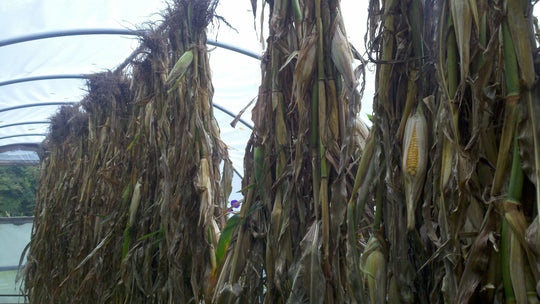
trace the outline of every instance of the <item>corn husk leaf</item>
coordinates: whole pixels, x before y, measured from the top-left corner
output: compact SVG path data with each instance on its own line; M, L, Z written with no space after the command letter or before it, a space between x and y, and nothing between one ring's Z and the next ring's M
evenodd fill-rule
M226 224L221 233L216 250L216 260L218 267L224 261L225 255L232 239L233 234L234 230L238 224L240 219L239 214L234 214L228 219Z
M525 16L527 10L525 1L506 1L508 23L512 38L517 59L519 65L521 78L526 88L530 89L534 83L535 77L534 65L532 55L532 49L531 42L529 35L531 32L531 27L529 21Z
M308 86L310 82L309 79L311 78L316 66L316 59L317 51L316 44L318 37L317 33L313 32L310 37L303 41L301 46L298 52L298 60L295 67L293 78L293 82L292 87L295 89L296 99L302 99L306 93Z
M538 221L538 214L537 216L530 224L526 231L525 236L526 241L528 245L536 256L539 257L540 255L540 243L538 239L539 226Z
M287 303L300 303L304 302L315 303L324 303L325 285L325 277L321 267L321 257L320 253L321 239L319 236L320 225L317 223L313 223L306 234L301 243L300 248L302 251L302 257L297 264L293 265L291 269L291 274L293 278L291 293Z
M523 252L519 241L512 232L510 239L510 264L509 262L511 280L517 303L527 303L527 292L526 288L524 262L523 256Z
M529 264L532 265L536 264L536 259L533 253L530 248L527 244L526 237L526 232L528 225L524 215L522 211L518 209L515 203L511 203L505 202L505 218L511 228L513 235L513 237L517 239L521 246L525 256ZM540 278L540 272L537 268L532 268L531 271L534 279L537 280Z
M347 86L352 92L356 87L356 79L353 72L352 63L353 59L349 44L346 38L339 25L335 25L335 30L333 36L331 48L331 53L332 59L336 67L344 79Z
M129 210L129 226L133 226L135 222L137 212L141 198L140 196L141 194L141 186L140 182L136 182L138 183L135 185L130 205Z
M470 55L470 43L473 21L477 30L479 28L478 15L476 4L474 1L468 0L450 0L450 7L452 14L453 26L454 24L460 59L461 82L465 80L469 73Z
M535 200L537 208L540 206L540 192L538 188L540 184L540 123L538 115L540 112L540 103L538 99L540 90L536 86L533 91L536 94L527 94L525 100L521 105L522 119L517 127L518 135L518 142L523 171L528 177L531 182L537 187ZM538 217L535 221L539 221Z

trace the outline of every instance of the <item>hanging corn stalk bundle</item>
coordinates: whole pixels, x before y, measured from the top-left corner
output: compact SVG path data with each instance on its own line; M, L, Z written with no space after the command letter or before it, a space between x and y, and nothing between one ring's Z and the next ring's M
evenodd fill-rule
M357 134L356 115L360 109L358 86L352 67L352 56L346 37L338 1L289 1L277 0L266 2L270 5L268 46L262 64L262 81L257 102L253 110L254 132L246 150L244 185L245 201L238 217L233 240L219 267L221 272L216 281L214 301L218 303L282 303L286 302L341 303L360 297L363 276L358 266L361 258L351 256L357 245L356 230L347 231L347 204L354 182L356 151L361 150L353 134Z
M132 95L129 91L129 81L119 74L105 73L92 76L88 82L89 94L78 106L63 107L58 114L51 119L50 133L47 138L42 157L35 220L28 260L25 281L31 303L53 302L57 303L90 301L105 302L114 295L120 269L119 264L121 245L118 245L122 235L121 219L123 215L119 207L121 195L120 186L123 182L124 158L119 148L130 143L124 136L126 129L126 118L130 116Z
M531 4L527 1L505 1L497 2L457 0L407 1L384 0L370 2L370 39L377 63L377 93L374 99L375 120L374 125L375 150L380 149L381 170L378 188L385 190L374 194L377 198L376 219L382 218L383 238L387 244L388 279L384 287L390 303L493 303L502 302L535 303L539 301L536 285L539 279L538 254L539 152L538 139L540 135L535 66L536 47L532 27ZM385 301L381 294L374 302Z
M90 77L88 95L81 104L83 111L78 108L65 108L53 119L40 178L40 190L25 282L31 303L114 303L181 303L209 301L211 271L215 266L216 247L224 220L227 199L231 189L232 168L225 146L219 138L219 130L212 111L213 88L210 79L205 29L212 18L216 1L174 1L166 14L162 25L146 34L138 51L129 58L129 77L122 70ZM223 162L223 179L220 173L219 164Z
M175 6L166 19L161 31L148 35L144 40L148 53L144 60L133 64L133 78L132 85L136 102L140 105L137 115L139 122L135 134L141 135L133 147L133 155L143 155L149 159L150 165L136 165L137 178L133 177L131 187L134 192L141 186L141 202L136 209L143 213L153 210L155 219L149 222L160 224L149 227L143 222L128 223L125 231L140 231L129 236L130 242L135 242L124 255L123 272L128 277L135 277L142 266L152 269L157 261L156 283L149 285L145 291L155 290L159 302L177 301L186 303L190 301L208 301L210 274L216 263L216 250L221 228L225 222L226 201L231 190L232 164L228 159L226 147L219 138L219 129L213 114L212 99L213 91L206 45L205 29L212 17L217 1L176 1ZM143 253L137 246L137 240L151 234L161 239L157 249L151 249L153 242L149 241ZM139 288L137 281L129 282L122 280L132 288ZM224 175L221 180L219 166L223 162Z

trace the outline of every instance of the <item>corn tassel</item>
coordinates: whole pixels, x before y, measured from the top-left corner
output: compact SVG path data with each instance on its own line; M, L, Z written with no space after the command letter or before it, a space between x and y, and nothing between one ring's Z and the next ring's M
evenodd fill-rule
M408 119L406 124L403 145L402 169L404 172L404 179L407 207L407 227L409 231L413 230L415 226L415 215L416 204L421 192L427 166L427 125L422 111L419 107L415 114Z

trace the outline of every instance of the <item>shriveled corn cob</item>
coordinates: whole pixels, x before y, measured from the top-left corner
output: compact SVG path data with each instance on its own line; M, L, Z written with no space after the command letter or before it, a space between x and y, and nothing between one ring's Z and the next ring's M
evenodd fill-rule
M416 204L421 192L427 166L427 125L422 111L419 107L414 115L408 118L405 128L403 144L402 167L404 178L407 208L407 227L409 231L414 229L415 225L415 214Z

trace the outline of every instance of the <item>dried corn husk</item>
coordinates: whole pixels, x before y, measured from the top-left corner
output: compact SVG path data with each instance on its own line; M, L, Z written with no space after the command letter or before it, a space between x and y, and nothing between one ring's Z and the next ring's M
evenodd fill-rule
M134 188L134 189L129 209L129 226L133 226L135 222L137 212L141 198L140 196L141 190L141 183L138 181Z
M318 34L314 31L307 39L303 41L300 49L298 52L298 60L295 68L293 80L293 88L295 88L296 94L296 99L302 99L306 93L307 89L308 89L307 84L309 83L309 79L311 78L316 66L316 60L317 50L316 43L318 39Z
M525 235L526 242L537 257L540 257L540 243L538 237L538 226L539 228L538 219L538 214L536 217L531 223L527 229ZM538 265L539 267L540 269L540 265Z
M474 21L475 28L478 32L479 24L477 7L475 2L468 0L450 0L450 10L451 8L453 22L455 29L458 47L460 59L461 81L465 81L469 73L470 55L470 41L472 30L472 26Z
M336 67L343 77L348 88L352 91L356 86L356 79L353 72L352 65L353 58L349 44L346 38L339 25L336 25L332 41L331 49L331 53L332 59Z

